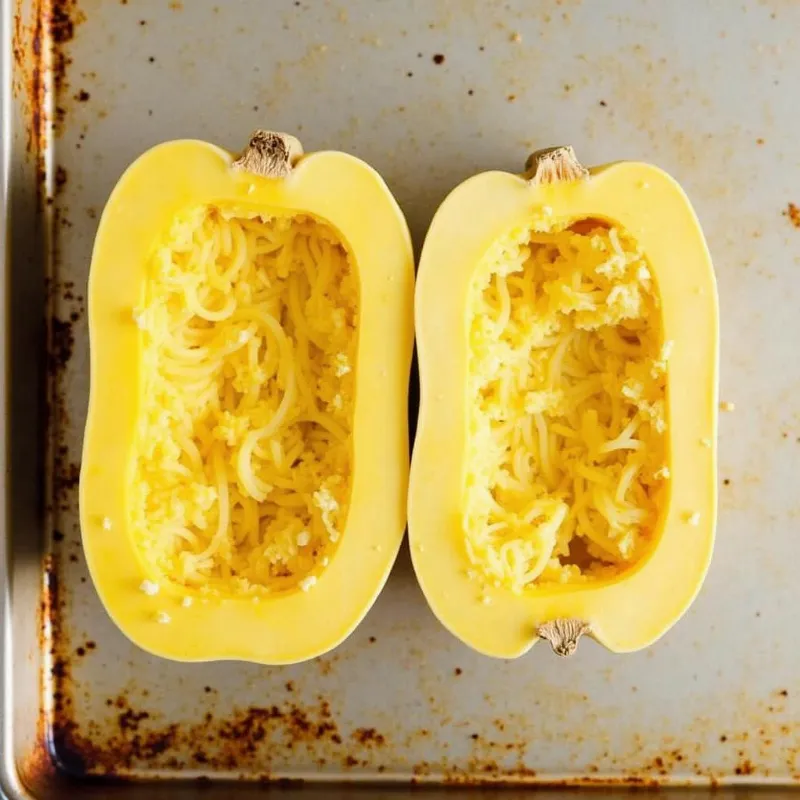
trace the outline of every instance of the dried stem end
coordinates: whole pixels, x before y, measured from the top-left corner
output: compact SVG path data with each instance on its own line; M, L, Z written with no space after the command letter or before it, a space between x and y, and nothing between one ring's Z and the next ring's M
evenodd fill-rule
M558 146L537 151L529 156L525 165L525 176L531 184L537 185L582 180L588 178L589 172L577 159L572 146Z
M257 130L253 134L247 147L239 158L233 162L233 168L266 178L285 178L290 174L294 165L303 154L303 147L297 138L288 134L261 130Z
M573 655L577 648L578 642L582 635L590 633L590 625L582 620L572 619L557 619L540 625L537 631L539 637L549 642L555 654L562 657L567 657Z

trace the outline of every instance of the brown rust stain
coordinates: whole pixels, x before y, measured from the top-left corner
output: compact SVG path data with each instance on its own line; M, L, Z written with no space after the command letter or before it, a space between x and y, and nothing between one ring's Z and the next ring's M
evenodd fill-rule
M786 209L782 212L784 216L786 216L794 227L800 229L800 207L792 202L788 202Z
M751 725L743 729L723 732L713 736L723 747L713 755L706 752L705 742L710 741L709 721L698 718L697 724L689 733L691 739L684 745L678 744L675 737L664 737L661 748L645 757L641 755L649 743L638 736L630 753L604 753L601 760L586 765L581 776L561 781L550 781L527 763L526 754L531 739L524 735L509 737L509 726L501 718L494 721L497 740L477 732L465 732L471 746L470 757L453 765L445 758L434 762L424 759L413 766L412 773L418 782L428 781L467 785L534 783L538 787L585 786L654 787L682 785L699 782L715 788L723 775L734 780L751 776L787 778L796 782L800 779L797 764L800 757L800 723L767 720L774 714L785 716L789 711L790 689L779 688L772 691L770 698L753 704ZM515 763L508 762L513 753ZM719 775L712 766L716 762Z
M79 8L76 0L50 0L50 14L48 22L48 29L52 43L54 104L55 113L53 123L55 135L60 135L68 110L68 104L71 99L68 93L69 88L68 71L73 59L69 56L69 45L75 35L76 27L85 20L85 16Z
M52 335L48 355L49 367L53 375L65 367L73 355L75 343L75 338L71 320L63 320L53 315L51 322Z
M328 676L333 672L335 665L339 659L338 655L335 654L327 657L317 657L313 662L318 667L319 671L322 676Z
M16 3L13 16L12 50L13 58L13 72L12 95L21 103L25 127L27 156L35 161L37 172L37 197L41 207L43 203L46 180L46 168L45 159L47 132L46 101L46 75L44 63L44 51L47 46L45 0L38 0L29 16L23 13L20 1Z
M56 46L66 44L73 39L77 20L76 16L80 13L74 0L51 0L46 5L49 12L49 28L53 42Z
M513 786L523 783L532 783L539 789L561 789L578 787L660 788L661 784L657 779L634 776L620 779L610 778L600 778L593 776L579 776L574 778L561 780L541 780L535 770L505 771L492 762L487 762L482 765L479 774L468 770L453 769L444 774L441 782L447 786Z
M386 745L386 738L373 727L368 728L360 727L354 731L351 738L360 745L366 747L374 747L378 748Z
M164 721L159 711L134 703L125 693L105 699L109 714L102 722L77 723L73 699L78 688L72 674L72 663L97 649L96 641L88 640L74 649L62 624L64 608L57 558L49 555L44 565L45 581L41 604L40 647L49 654L48 663L42 675L42 690L52 691L53 705L51 716L42 716L41 735L34 751L25 763L30 785L57 778L83 779L87 776L125 778L142 765L155 769L221 771L241 771L263 782L272 782L272 765L274 758L286 757L298 747L313 748L348 768L374 766L371 755L387 744L386 736L373 727L359 727L344 737L327 700L320 696L315 703L303 705L287 701L266 706L241 708L223 717L207 711L200 720L182 724ZM203 696L214 696L215 690L209 686Z
M714 740L722 744L721 753L709 759L704 742L709 741L707 728L699 723L693 732L693 744L677 748L673 741L660 752L629 771L630 776L650 778L656 777L665 785L685 782L688 776L705 780L714 787L722 775L740 777L756 775L766 778L778 775L770 766L776 767L782 763L786 766L786 775L793 781L797 781L796 766L800 751L800 723L779 723L769 719L769 715L787 713L785 704L774 705L766 701L755 705L751 725L742 730L725 731L714 735ZM771 694L785 700L788 696L788 690L778 689ZM709 765L709 760L719 762L717 776ZM610 763L616 767L618 761L611 758Z
M29 157L35 160L37 168L37 187L40 203L44 203L47 174L44 155L47 149L50 124L57 135L67 111L60 101L67 86L66 73L71 62L67 46L74 36L76 26L85 19L75 0L33 0L29 9L23 12L23 3L17 0L13 14L12 48L14 67L12 93L22 105L26 134L26 150ZM54 117L49 119L47 111L47 94L51 89L54 94ZM46 61L46 53L51 54L51 66L48 72ZM77 100L88 99L88 93L80 91Z
M21 107L25 125L27 155L36 164L36 190L39 209L52 205L56 196L64 191L67 181L66 171L59 165L52 176L52 195L48 194L48 177L45 161L51 124L57 129L61 95L66 84L66 71L70 63L66 49L83 17L74 0L34 0L23 8L22 2L16 3L13 16L14 95ZM74 325L80 321L84 311L83 297L75 294L73 286L51 282L47 287L49 306L56 295L67 303L60 316L52 314L47 323L47 366L49 387L46 425L53 443L50 456L53 473L50 511L73 508L80 466L70 459L62 434L68 422L66 406L60 386L62 375L75 347ZM52 219L54 228L69 227L71 223L60 209L54 208ZM54 91L55 119L49 119L47 113L48 101L47 92ZM47 53L51 56L51 72L47 71Z
M43 794L46 789L59 779L59 770L50 750L51 732L48 719L42 706L37 721L35 743L18 765L20 778L24 785L32 791ZM43 580L37 613L37 624L39 652L48 654L51 660L56 657L57 649L53 642L53 636L65 633L60 630L60 598L57 563L53 555L48 555L43 559L42 568ZM53 695L53 707L65 711L71 703L71 695L65 698L58 688ZM47 672L49 665L45 657L39 676L40 693L43 695L48 682Z
M73 283L69 282L62 284L53 282L49 288L50 304L57 295L65 307L61 311L65 318L53 313L48 320L47 373L49 386L48 393L49 397L47 427L50 437L50 456L52 468L52 482L49 511L68 511L75 507L80 471L80 463L71 457L70 450L64 439L64 434L69 422L65 393L63 389L64 372L74 352L76 340L74 326L80 322L85 310L83 295L77 294ZM62 173L62 183L66 176Z
M75 776L94 775L124 777L143 763L152 768L224 770L256 769L269 770L274 756L302 745L318 742L335 749L343 740L326 702L313 707L290 703L241 709L226 717L217 717L208 711L199 722L188 724L168 723L159 725L157 713L134 709L124 694L106 701L113 709L112 730L83 731L69 715L56 715L52 728L53 749L56 758L65 770Z
M755 773L756 769L752 763L749 759L744 758L737 764L734 771L736 775L751 775Z

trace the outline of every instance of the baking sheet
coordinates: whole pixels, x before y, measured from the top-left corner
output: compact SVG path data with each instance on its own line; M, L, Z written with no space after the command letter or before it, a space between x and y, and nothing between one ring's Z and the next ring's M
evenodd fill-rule
M501 2L426 0L220 2L148 0L45 2L6 3L5 77L11 129L4 142L11 202L11 463L11 607L6 607L4 752L36 786L69 774L85 789L95 775L147 778L398 782L504 782L633 785L799 784L800 780L800 648L797 643L800 390L798 295L800 232L789 203L800 202L800 151L797 147L800 5L790 0L652 0ZM123 168L145 148L169 138L195 137L237 150L256 126L295 132L309 151L326 148L351 151L381 171L407 215L417 250L436 205L462 179L484 169L519 170L530 149L570 142L586 164L633 158L654 162L677 176L696 206L715 261L722 307L722 398L737 404L720 422L720 513L716 556L705 587L686 618L659 643L639 655L615 656L586 640L571 661L559 661L543 646L516 662L493 661L474 654L449 635L427 609L404 549L383 595L354 635L333 653L304 665L275 669L236 663L179 665L150 657L129 643L106 617L87 577L79 541L76 487L87 393L88 351L83 293L98 214ZM30 633L41 586L45 588L39 639ZM46 435L37 432L36 401L47 396ZM46 335L48 356L38 373L33 353ZM3 780L20 793L9 767ZM47 297L46 333L39 321ZM41 692L31 676L42 668ZM47 559L35 549L45 539Z

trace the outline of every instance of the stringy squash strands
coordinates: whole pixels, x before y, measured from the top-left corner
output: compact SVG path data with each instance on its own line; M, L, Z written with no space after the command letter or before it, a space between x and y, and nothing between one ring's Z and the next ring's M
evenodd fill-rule
M470 292L470 445L466 475L464 525L468 553L481 581L498 581L518 593L534 581L568 583L609 576L609 565L630 566L648 549L657 526L664 481L666 369L669 347L662 342L658 295L646 259L628 233L598 224L584 233L572 229L568 220L556 225L543 218L498 240L478 267ZM572 545L581 538L594 562L584 568L570 562ZM509 288L509 277L519 278Z
M249 593L292 588L319 569L323 558L330 558L346 520L350 484L353 381L357 332L357 284L348 253L331 229L309 217L241 215L220 207L205 207L177 220L153 262L144 307L136 311L143 324L145 374L141 384L142 403L135 468L132 479L131 530L154 574L203 592Z

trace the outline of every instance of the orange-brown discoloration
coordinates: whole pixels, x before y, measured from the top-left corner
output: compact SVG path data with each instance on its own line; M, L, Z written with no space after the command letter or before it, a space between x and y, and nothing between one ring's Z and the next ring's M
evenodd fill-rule
M268 780L273 755L313 744L347 767L370 766L369 751L385 746L386 738L374 728L358 728L345 740L327 702L323 698L315 706L303 706L291 702L237 710L226 717L207 712L200 722L185 726L161 722L159 712L133 707L125 695L107 698L106 704L112 711L110 729L95 724L82 729L72 715L72 686L69 662L57 654L53 660L49 680L56 688L56 706L50 723L54 754L62 768L73 776L96 775L123 777L142 766L172 770L199 769L210 772L237 770L258 772L260 780Z
M362 727L356 729L352 735L353 740L359 744L366 747L374 747L378 748L386 745L386 738L374 728L366 728Z
M13 91L15 97L21 99L26 122L27 152L39 161L39 185L44 187L46 180L43 156L46 150L50 123L56 124L65 114L58 101L66 85L66 73L70 62L66 46L74 36L76 25L84 19L74 0L34 0L32 11L24 14L19 3L15 9L13 41L14 74ZM54 93L55 120L48 119L46 98L49 91Z
M170 770L241 771L270 782L273 756L312 746L328 755L327 761L337 762L348 769L376 767L370 754L386 746L386 736L373 727L358 727L345 737L326 700L321 698L311 706L287 701L262 707L250 707L222 716L207 711L200 721L186 726L164 721L159 711L133 705L125 693L105 700L110 712L107 723L92 722L85 726L77 722L74 706L75 683L72 674L72 662L97 650L97 644L89 639L74 649L61 623L64 612L57 563L51 556L46 563L47 578L42 599L42 648L50 655L42 686L53 696L52 716L42 717L42 738L26 763L31 782L53 779L58 771L74 778L97 775L125 778L141 767ZM216 690L209 686L205 694L214 695Z
M47 46L45 0L37 0L34 12L28 22L18 3L15 9L12 48L14 62L12 92L21 106L25 123L26 143L26 154L36 162L38 201L43 204L46 184L45 159L47 131L46 106L46 80L45 55Z

